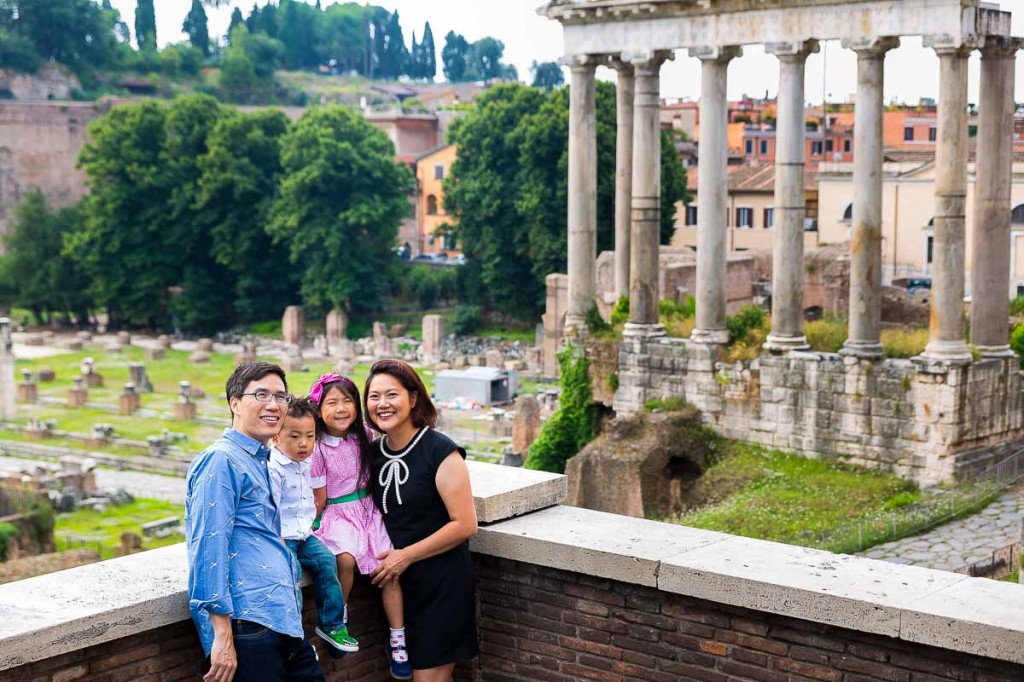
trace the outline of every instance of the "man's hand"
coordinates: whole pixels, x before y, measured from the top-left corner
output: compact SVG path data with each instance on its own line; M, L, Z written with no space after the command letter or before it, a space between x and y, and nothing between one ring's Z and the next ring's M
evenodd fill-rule
M237 667L237 657L234 646L229 616L221 614L211 614L210 618L214 631L214 640L211 650L211 669L204 677L204 682L231 682L234 677Z

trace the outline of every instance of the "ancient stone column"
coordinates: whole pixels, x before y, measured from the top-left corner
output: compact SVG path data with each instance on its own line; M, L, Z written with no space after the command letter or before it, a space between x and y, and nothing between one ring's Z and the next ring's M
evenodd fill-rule
M14 367L13 344L11 333L11 323L9 318L0 316L0 418L8 420L15 418L16 414L15 398L16 392L16 387Z
M926 361L963 364L972 360L964 336L965 214L967 182L967 81L967 65L971 47L958 44L948 44L944 38L926 38L925 45L935 49L940 58L940 85L935 166L935 232L931 303L930 341L921 357Z
M1011 228L1011 182L1012 178L1015 56L1022 43L1016 39L987 37L982 51L977 145L973 245L971 321L971 340L984 357L1011 357L1007 304L1010 278Z
M611 59L609 65L617 71L616 106L617 135L616 140L615 228L614 285L614 293L616 300L623 296L628 296L630 288L631 232L632 167L634 136L634 98L635 84L634 69L632 65L620 59Z
M569 334L585 330L585 317L595 303L596 289L596 215L597 159L595 88L596 59L588 55L566 57L564 61L571 70L568 176L568 257L569 297L565 331Z
M666 52L646 52L622 56L633 65L635 78L634 93L633 151L630 247L630 310L626 333L633 334L656 335L665 333L659 322L659 258L661 157L660 104L660 67L671 55Z
M700 108L700 139L699 150L696 326L690 337L692 341L709 344L725 344L729 340L726 325L727 284L727 227L728 223L727 172L728 150L727 71L729 62L743 53L739 47L690 49L690 55L702 60L702 84Z
M764 346L768 350L776 352L808 349L808 345L803 330L803 297L804 225L806 214L806 195L804 186L806 129L804 100L805 66L808 55L818 51L818 41L770 44L765 49L780 60L780 73L776 133L772 308L772 328Z
M897 37L844 42L844 47L855 50L858 57L858 81L856 98L854 134L854 193L852 218L853 222L850 273L849 316L849 333L841 353L858 357L879 358L884 354L880 339L881 321L882 213L883 168L883 101L885 52L900 45Z

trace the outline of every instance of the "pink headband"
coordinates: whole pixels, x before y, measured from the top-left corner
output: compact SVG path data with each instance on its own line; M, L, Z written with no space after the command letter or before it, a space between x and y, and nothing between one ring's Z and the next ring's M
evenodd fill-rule
M349 385L355 388L355 384L351 380L336 373L331 372L321 375L312 386L309 393L309 399L318 406L323 396L324 386L332 383L339 382Z

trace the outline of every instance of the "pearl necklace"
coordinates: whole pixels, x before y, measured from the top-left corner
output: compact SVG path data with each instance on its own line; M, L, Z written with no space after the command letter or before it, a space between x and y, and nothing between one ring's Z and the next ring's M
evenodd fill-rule
M406 483L409 477L409 470L407 465L403 460L404 456L414 448L424 434L428 431L430 427L426 426L419 431L411 442L400 453L390 454L385 449L385 443L387 435L382 436L380 443L380 452L387 460L381 470L378 479L379 484L383 487L382 502L384 515L388 513L387 498L388 492L393 482L395 486L395 494L399 506L403 505L400 493L400 486Z

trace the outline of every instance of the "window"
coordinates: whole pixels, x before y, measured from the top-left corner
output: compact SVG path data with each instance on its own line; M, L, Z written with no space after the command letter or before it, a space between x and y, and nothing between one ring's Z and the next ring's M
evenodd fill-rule
M812 141L811 148L811 152L812 156L821 156L823 152L823 146L821 141Z
M754 151L754 145L753 140L748 139L745 143L745 148L747 156L753 155Z
M768 155L768 140L761 140L760 145L760 151L761 155Z
M834 141L831 139L829 139L825 141L825 151L830 153L834 151Z
M696 226L698 218L698 207L693 205L686 206L685 222L686 226Z
M743 228L751 228L753 221L753 209L749 208L737 208L736 213L736 227Z
M764 228L766 229L770 229L774 227L774 207L768 207L763 210Z
M841 222L848 223L852 221L852 203L845 208Z
M932 236L928 236L926 246L926 263L930 265L933 261L934 237Z
M1014 225L1024 225L1024 204L1020 204L1013 209L1011 215L1011 223Z
M932 126L929 130L929 135L928 139L932 142L937 141L937 128Z
M852 146L852 142L850 139L846 139L845 141L844 139L844 152L848 153L851 152Z
M445 168L443 164L438 164L434 166L434 180L443 180L445 176Z
M438 202L436 196L430 194L427 198L427 215L438 215Z
M904 128L904 141L914 141L914 130L912 126L908 126Z

